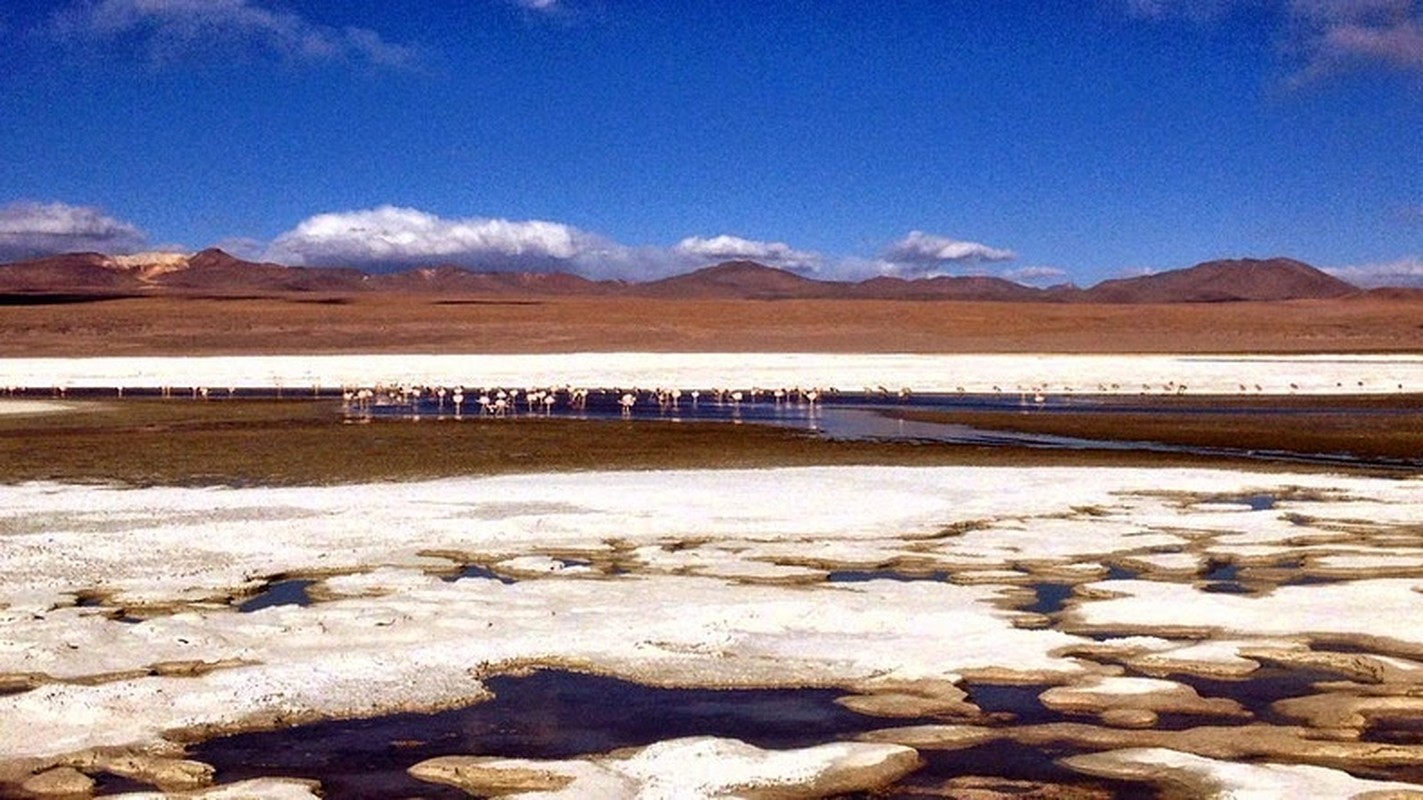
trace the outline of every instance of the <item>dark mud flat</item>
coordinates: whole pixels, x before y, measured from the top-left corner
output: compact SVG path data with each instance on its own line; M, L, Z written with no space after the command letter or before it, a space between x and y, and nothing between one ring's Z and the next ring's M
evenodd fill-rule
M1413 395L1373 397L1333 397L1142 399L1130 403L1074 404L1014 410L977 408L939 409L905 407L887 413L910 422L967 426L979 430L1108 443L1112 446L1190 452L1205 456L1238 456L1283 462L1315 460L1340 466L1378 467L1416 473L1423 470L1423 398ZM1240 498L1255 508L1264 499Z
M263 776L288 776L320 780L328 798L466 797L462 792L412 779L405 770L417 762L443 755L479 755L547 759L571 758L688 736L733 737L767 749L788 749L850 739L860 733L917 721L869 717L849 711L834 701L844 693L827 689L706 690L653 688L615 679L563 671L536 671L525 677L498 677L487 680L496 699L469 707L430 714L397 714L371 719L322 722L279 730L221 737L190 747L191 757L215 766L219 783ZM1094 789L1119 798L1153 797L1139 785L1092 780L1054 764L1052 759L1078 751L1029 748L1004 740L955 754L926 754L926 767L906 778L900 789L906 792L967 775L1043 781ZM1022 711L1029 699L1015 695L1013 699L991 704ZM892 788L876 798L897 796Z
M774 425L658 420L525 418L469 420L424 419L414 424L399 418L345 419L338 399L223 399L174 398L74 401L75 410L47 415L0 417L0 482L43 480L150 485L292 486L431 479L455 476L610 469L635 470L850 465L1099 466L1224 466L1254 470L1326 468L1322 466L1176 453L1046 449L1015 446L914 441L829 440L812 431Z

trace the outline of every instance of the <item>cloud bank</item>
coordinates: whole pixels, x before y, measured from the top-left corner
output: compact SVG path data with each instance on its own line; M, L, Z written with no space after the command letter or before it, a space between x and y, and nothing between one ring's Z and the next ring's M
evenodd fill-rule
M826 280L861 280L878 275L914 278L942 274L968 266L1013 260L1014 252L914 230L887 248L881 258L832 257L777 241L753 240L729 234L685 237L673 246L632 246L561 222L483 217L446 218L415 208L386 205L374 208L316 213L269 241L234 236L223 239L215 245L244 259L300 266L352 267L376 273L431 265L453 265L479 271L568 272L599 279L649 280L733 260L749 260ZM0 208L0 262L71 252L94 251L115 255L147 250L148 235L136 226L108 215L97 208L56 203L17 202ZM1027 267L1004 273L1005 277L1033 282L1062 278L1062 272L1053 268Z
M917 278L949 273L962 266L1015 260L1017 256L1013 251L991 247L980 243L955 239L914 230L887 248L882 255L879 271L883 274L906 278Z
M1392 261L1369 264L1355 265L1324 269L1328 273L1361 287L1370 288L1383 286L1406 287L1423 287L1423 258L1415 255L1401 258Z
M820 264L821 256L780 242L763 242L727 235L685 238L673 247L629 246L561 222L475 217L449 219L416 209L386 205L378 208L324 213L312 216L275 238L259 255L264 259L290 264L316 266L350 266L377 271L435 264L450 264L478 270L501 271L567 271L598 278L648 279L678 273L725 260L748 259L787 269L810 273Z
M595 258L611 246L599 238L562 223L535 220L525 221L478 217L447 219L415 209L386 205L373 209L315 214L273 240L264 257L284 263L320 266L344 265L368 268L397 267L442 263L482 269L544 271L578 269L580 260Z
M691 261L716 262L732 260L749 260L798 272L809 273L817 271L823 258L815 252L797 250L782 242L755 241L724 234L709 238L689 237L682 240L673 249L676 253L684 255Z
M143 248L147 240L146 234L136 226L109 216L97 208L59 203L39 203L26 201L0 206L0 261L13 261L71 252L93 251L114 254L130 253Z
M217 46L235 46L274 54L291 61L312 62L344 61L382 66L408 66L416 58L413 48L387 41L370 29L351 26L335 27L319 24L289 10L269 7L254 0L83 0L55 13L51 28L60 38L104 42L136 40L154 61L162 62L206 52Z
M263 259L295 265L356 267L374 272L443 263L486 271L567 271L595 278L648 279L677 274L724 261L748 260L825 279L852 280L887 274L910 278L941 274L963 265L1012 260L1017 256L1011 251L914 231L889 247L882 259L831 258L778 241L759 241L728 234L686 237L671 247L630 246L561 222L478 217L447 219L421 210L387 205L376 208L316 214L274 239L260 254Z
M1001 273L1000 277L1022 284L1037 286L1047 286L1067 282L1068 276L1066 271L1056 267L1048 266L1028 266L1019 268L1006 270Z

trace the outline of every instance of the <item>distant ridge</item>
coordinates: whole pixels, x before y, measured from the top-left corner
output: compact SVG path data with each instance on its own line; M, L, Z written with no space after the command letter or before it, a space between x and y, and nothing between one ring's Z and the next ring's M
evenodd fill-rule
M596 281L567 273L483 272L445 264L374 275L350 268L285 266L280 264L246 261L215 248L193 254L161 253L111 257L97 253L75 253L0 265L0 293L11 295L160 295L237 296L297 293L348 294L386 292L439 295L508 296L620 296L677 299L845 299L1108 303L1114 304L1191 303L1325 299L1364 294L1358 288L1302 262L1286 258L1218 260L1157 274L1105 281L1086 289L1069 286L1040 289L989 276L943 276L909 279L881 276L858 282L818 280L752 261L729 261L683 274L646 282Z
M696 270L690 273L665 278L631 286L629 293L639 296L690 299L724 298L729 299L759 299L804 298L835 296L844 285L809 279L788 271L763 265L753 261L740 260L725 262Z
M617 281L595 281L567 273L491 272L477 272L456 266L445 265L436 267L418 268L399 272L365 276L365 288L380 291L392 291L413 293L522 294L575 296L580 295L601 295L615 293L627 284Z
M853 285L853 296L878 299L956 300L993 301L1034 301L1052 299L1047 291L1014 283L1005 279L988 276L940 276L910 280L881 275Z
M1209 261L1189 268L1132 278L1105 281L1083 292L1083 298L1095 302L1122 303L1211 302L1334 298L1358 292L1358 288L1302 262L1283 257L1265 260L1247 259Z

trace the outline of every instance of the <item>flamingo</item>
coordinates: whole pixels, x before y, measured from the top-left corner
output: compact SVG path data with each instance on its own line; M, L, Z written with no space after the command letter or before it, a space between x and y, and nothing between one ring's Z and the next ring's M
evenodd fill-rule
M619 399L619 404L621 408L621 412L623 416L630 416L633 407L636 401L635 395L631 393L623 393Z

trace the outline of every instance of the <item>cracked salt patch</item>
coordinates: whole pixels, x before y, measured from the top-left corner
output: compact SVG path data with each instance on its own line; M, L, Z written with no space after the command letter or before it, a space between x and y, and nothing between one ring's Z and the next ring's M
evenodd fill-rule
M128 489L40 484L0 487L0 685L25 687L0 699L0 787L92 751L163 751L167 736L199 741L219 732L465 706L486 699L486 682L531 666L577 668L654 687L837 688L851 708L905 718L928 713L974 719L973 686L1018 685L1080 698L1149 670L1208 697L1236 699L1255 671L1308 669L1312 660L1359 658L1356 673L1387 675L1370 696L1399 697L1423 683L1407 665L1423 654L1423 642L1396 620L1416 617L1423 599L1418 578L1370 578L1377 558L1416 558L1419 480L1201 470L844 467L840 468L537 475L302 489ZM1229 736L1270 734L1271 751L1329 766L1369 758L1369 770L1396 770L1417 748L1406 725L1375 726L1374 734L1399 740L1381 757L1296 734L1270 720ZM230 598L249 596L273 576L304 575L313 603L236 614ZM1068 737L1076 748L1120 747L1121 738L1044 718L1041 733L1030 719L1013 748L1041 748ZM1210 561L1270 590L1250 595L1210 594L1191 584ZM1114 692L1119 723L1175 713L1146 693ZM1282 575L1326 556L1346 577L1325 585L1276 585ZM1206 750L1224 733L1146 729L1154 741ZM1277 509L1179 500L1258 495L1274 496ZM530 576L507 584L482 573L446 582L463 564ZM1190 675L1241 677L1239 692L1207 692ZM1194 566L1182 575L1151 562L1171 553ZM167 611L118 622L111 615L134 605ZM922 579L843 581L881 571ZM1310 512L1306 528L1280 517L1301 506ZM1023 604L1042 610L1036 627L1023 627ZM1329 654L1329 642L1369 652Z

